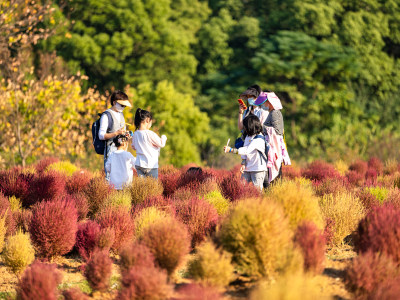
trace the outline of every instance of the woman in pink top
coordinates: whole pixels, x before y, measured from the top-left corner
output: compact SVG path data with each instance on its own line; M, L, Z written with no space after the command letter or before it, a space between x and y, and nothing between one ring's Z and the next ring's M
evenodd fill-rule
M134 122L136 129L133 135L132 142L132 147L136 152L136 161L135 166L139 177L150 177L158 178L158 160L160 153L160 148L164 147L166 143L167 138L164 134L160 137L154 132L150 130L153 120L152 114L148 111L138 108L136 112Z

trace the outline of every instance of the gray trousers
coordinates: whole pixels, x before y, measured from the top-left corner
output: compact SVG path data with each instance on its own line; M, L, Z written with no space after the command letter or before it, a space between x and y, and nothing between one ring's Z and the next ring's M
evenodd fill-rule
M265 171L253 172L248 172L244 171L242 175L242 179L243 179L250 183L251 181L257 188L261 189L263 188L263 184L266 173Z
M145 168L137 166L135 166L137 173L139 177L152 177L156 179L158 179L158 168Z

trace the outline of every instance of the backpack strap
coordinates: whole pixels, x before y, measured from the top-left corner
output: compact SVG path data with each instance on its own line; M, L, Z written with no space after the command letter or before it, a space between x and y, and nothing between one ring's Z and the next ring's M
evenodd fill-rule
M111 129L113 125L113 119L110 112L108 111L104 111L103 114L106 114L108 118L108 124L107 131L108 133Z
M257 149L257 151L258 151L261 158L261 165L263 161L265 161L267 165L268 161L268 158L265 153L264 153L261 151ZM256 135L253 139L263 139L265 143L265 138L264 136L259 134L260 135Z

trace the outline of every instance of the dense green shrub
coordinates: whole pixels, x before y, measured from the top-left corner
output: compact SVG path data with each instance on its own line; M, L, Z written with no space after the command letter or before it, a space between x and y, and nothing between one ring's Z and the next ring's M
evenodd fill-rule
M292 240L293 234L288 221L284 214L282 207L278 204L264 199L258 199L250 198L238 202L236 206L232 208L225 219L223 220L217 233L217 237L223 248L232 254L232 261L237 264L240 272L257 277L263 277L272 278L280 272L284 271L288 264L288 257L293 250L293 244Z
M190 262L188 268L188 274L197 281L205 285L209 285L218 288L225 288L233 278L234 267L231 264L231 255L227 252L216 249L215 245L210 241L206 241L197 247L195 256Z
M18 274L25 270L26 267L34 261L35 257L35 251L31 243L30 239L29 234L18 231L15 235L8 237L3 253L3 261L5 265L11 269L14 273Z

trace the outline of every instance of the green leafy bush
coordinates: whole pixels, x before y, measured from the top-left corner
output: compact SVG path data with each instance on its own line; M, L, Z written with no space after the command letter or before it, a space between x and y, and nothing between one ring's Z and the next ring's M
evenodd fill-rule
M12 212L17 212L22 210L22 204L20 199L14 196L11 196L7 199L9 200L10 208Z
M224 251L217 250L214 244L210 241L206 241L196 248L197 251L195 256L189 264L188 273L191 277L203 284L213 286L219 288L225 288L233 278L234 267L231 264L231 255Z
M2 252L4 245L6 232L7 232L6 222L6 218L7 216L5 213L2 217L0 214L0 253Z
M267 197L282 205L284 212L288 219L291 229L295 230L303 221L312 221L320 229L324 229L324 223L322 214L318 202L318 197L316 197L311 187L294 181L283 181L272 186L267 192Z
M383 187L368 187L367 189L369 193L376 197L376 198L381 204L386 201L387 197L388 197L389 191L387 188Z
M334 235L332 243L337 246L341 245L345 237L349 235L356 229L359 222L365 215L366 212L364 207L360 200L351 193L339 193L335 195L331 195L333 194L323 196L320 201L320 206L325 218L329 218L334 221Z
M18 274L25 270L26 267L34 261L35 257L35 252L30 239L29 234L19 231L14 235L9 237L6 243L3 253L3 261L5 265L11 269L14 273Z
M56 162L49 165L46 169L46 171L54 170L55 171L65 175L69 177L73 175L78 169L75 165L67 161L59 161L61 162Z
M126 190L119 190L112 193L108 195L108 196L105 200L101 205L100 209L103 209L107 207L120 207L125 208L128 212L131 208L131 195L129 191L130 190L124 189Z
M227 217L223 220L217 233L217 237L223 248L232 254L232 261L237 264L240 272L256 277L263 277L272 278L278 273L285 271L289 266L289 258L293 250L293 233L290 228L288 219L285 216L282 207L277 203L264 199L250 198L238 202L236 206L228 213Z
M230 202L222 196L221 192L218 190L214 190L204 195L204 200L205 200L209 203L216 209L219 216L223 215L228 211Z

